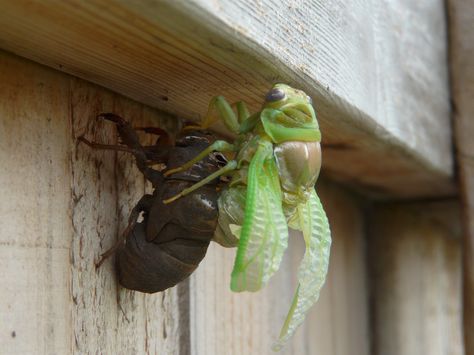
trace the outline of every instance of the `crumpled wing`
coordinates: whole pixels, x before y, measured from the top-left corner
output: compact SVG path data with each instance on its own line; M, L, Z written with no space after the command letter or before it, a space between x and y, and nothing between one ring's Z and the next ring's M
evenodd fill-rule
M323 207L314 189L313 189L307 202L298 206L294 217L289 222L289 226L294 229L301 230L303 233L306 249L303 259L298 271L298 278L299 284L294 296L291 307L281 331L279 339L274 346L274 350L279 350L287 341L292 336L296 329L303 321L307 312L311 307L319 298L320 291L325 281L328 268L331 242L330 227Z
M244 219L240 232L238 249L231 277L231 289L236 292L247 291L258 291L278 269L284 252L287 247L288 229L282 206L282 195L276 163L273 154L273 146L271 142L262 139L258 144L258 148L250 164L248 174ZM234 227L235 232L239 229Z

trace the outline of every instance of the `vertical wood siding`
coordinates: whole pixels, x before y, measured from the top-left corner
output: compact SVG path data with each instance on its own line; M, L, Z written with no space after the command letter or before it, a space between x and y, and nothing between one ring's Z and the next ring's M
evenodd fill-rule
M96 270L95 264L101 253L112 245L125 226L129 211L148 187L129 155L108 151L95 151L75 141L80 134L99 142L116 143L114 125L94 119L98 113L110 111L132 119L135 125L155 124L176 132L179 122L160 113L94 85L5 53L0 53L0 161L2 168L0 189L3 197L0 201L0 266L3 274L0 295L0 313L6 316L0 324L0 342L2 350L11 353L28 353L187 354L270 353L271 339L277 334L290 304L303 245L300 237L293 236L290 250L281 271L265 291L255 294L230 294L228 281L235 251L213 245L196 275L179 287L160 294L146 295L126 290L117 285L112 259ZM346 354L349 349L358 349L358 354L368 354L368 337L362 217L357 203L337 187L327 185L320 188L334 231L334 245L329 280L317 305L285 352L303 354Z
M440 355L464 355L462 334L461 273L460 224L457 203L418 203L416 204L405 203L376 206L372 221L371 236L369 243L373 296L373 326L374 354L395 355L417 355L421 354Z
M463 224L464 228L463 245L463 290L464 324L464 337L467 355L474 355L474 142L473 138L474 132L474 67L473 63L474 51L474 2L467 0L447 0L450 26L450 49L451 93L453 105L453 119L458 171L461 198L463 206Z
M281 269L264 291L254 294L234 294L229 292L229 278L235 252L212 244L206 258L195 275L178 287L160 294L148 295L125 290L117 284L111 258L98 271L94 265L101 253L111 246L125 226L130 209L144 192L149 189L130 156L110 151L94 151L77 143L76 138L84 133L89 139L107 143L117 142L113 125L95 120L96 113L111 111L133 120L136 125L157 124L175 133L179 125L177 120L97 86L0 51L0 263L2 286L0 290L0 352L11 354L23 353L132 354L271 354L270 345L278 332L289 306L295 285L296 270L303 251L301 237L292 234L289 249ZM461 354L459 245L451 229L426 216L439 216L439 210L426 210L418 219L410 209L379 206L372 218L375 228L370 246L371 254L367 259L363 204L336 184L320 183L319 190L332 226L334 238L329 275L320 300L283 353L337 355L370 353L368 284L374 281L375 313L375 354ZM367 262L376 272L374 280L369 280L365 270Z
M66 353L71 349L72 313L70 267L70 249L73 236L70 211L71 173L70 169L71 137L69 121L69 78L63 75L5 54L0 54L0 258L1 281L0 302L0 342L2 351L9 353Z
M94 140L111 143L116 140L114 125L95 121L96 113L111 111L133 119L137 124L154 123L176 130L176 120L163 119L163 115L99 87L5 53L0 53L0 165L2 169L0 176L0 225L0 268L2 272L2 289L0 293L0 349L9 354L23 353L60 354L74 353L87 354L175 353L179 351L180 319L176 288L160 294L148 295L125 290L117 285L111 259L96 271L95 264L102 252L112 245L125 225L129 210L145 191L144 179L133 165L133 160L124 154L107 151L94 151L83 145L77 146L76 137L83 134Z

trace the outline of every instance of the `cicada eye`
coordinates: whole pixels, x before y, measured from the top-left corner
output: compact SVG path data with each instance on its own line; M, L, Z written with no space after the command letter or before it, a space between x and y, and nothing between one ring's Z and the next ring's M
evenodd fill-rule
M278 88L273 88L266 94L265 99L268 102L273 102L281 100L285 98L285 92L282 90Z

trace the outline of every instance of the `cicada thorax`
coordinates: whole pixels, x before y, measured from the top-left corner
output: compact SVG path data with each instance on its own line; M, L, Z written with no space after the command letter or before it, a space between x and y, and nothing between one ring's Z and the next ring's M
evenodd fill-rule
M261 139L260 135L248 134L237 143L239 147L237 156L234 158L237 160L239 169L233 172L231 180L227 187L222 190L218 200L218 212L219 210L218 224L214 234L213 240L222 246L227 247L236 247L238 244L238 234L235 229L236 226L241 226L243 222L244 218L246 195L248 172L249 166L257 148L259 139Z
M283 197L283 203L286 209L294 209L299 203L306 202L318 178L321 167L321 148L319 142L288 141L274 145L274 155L278 168Z
M194 236L199 236L200 232L206 235L212 234L217 224L217 193L216 188L217 180L189 194L169 205L164 204L163 200L173 196L216 171L226 162L224 157L219 153L214 153L194 165L188 170L174 174L166 178L164 183L155 193L160 195L155 201L149 214L154 217L149 220L147 228L147 240L152 241L160 234L160 240L164 240L163 230L167 224L178 224ZM191 159L196 153L206 148L211 142L209 137L195 134L188 134L176 142L176 146L170 151L167 164L169 169L179 166Z

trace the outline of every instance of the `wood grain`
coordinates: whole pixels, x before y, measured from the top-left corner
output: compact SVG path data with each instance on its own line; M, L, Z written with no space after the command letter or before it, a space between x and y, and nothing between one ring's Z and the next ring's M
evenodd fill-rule
M0 294L0 343L1 353L68 353L72 346L72 304L70 296L70 271L69 266L70 250L73 234L70 219L70 166L71 140L68 113L69 80L65 75L48 70L38 70L38 66L1 53L0 60L0 162L1 169L0 178L0 267L2 274L2 288Z
M279 332L291 302L296 283L297 268L305 247L300 234L290 235L289 247L282 265L267 287L260 292L238 294L230 292L230 273L232 269L235 251L222 248L213 244L203 262L191 280L191 305L190 309L191 343L192 354L273 354L271 346ZM335 185L321 183L318 190L330 220L333 234L333 241L328 279L322 291L320 299L308 315L305 321L287 347L283 349L282 354L321 354L342 355L351 353L363 355L369 355L368 298L366 286L365 259L365 243L363 235L363 220L359 202Z
M0 17L0 47L104 86L141 102L196 121L203 115L210 97L223 93L230 101L243 100L248 102L252 110L258 110L263 95L273 82L282 81L307 90L316 104L324 136L325 151L324 170L331 177L381 198L398 197L444 196L454 194L449 117L444 10L442 1L403 1L395 4L373 1L345 2L341 0L307 2L299 1L234 1L220 0L166 1L154 0L143 2L108 0L97 2L69 1L3 1Z
M450 25L450 61L452 97L454 108L453 116L459 173L459 178L461 194L461 198L463 205L463 223L464 227L463 250L464 326L464 336L467 355L474 355L474 141L472 137L474 133L474 104L472 100L474 96L474 67L472 59L474 55L474 45L473 41L474 33L474 2L467 0L449 0L448 4Z
M156 123L172 132L176 131L178 122L161 113L94 85L6 53L0 53L0 75L3 84L0 89L0 162L5 169L0 175L1 191L5 197L0 202L0 264L3 270L0 311L6 321L0 322L0 342L2 351L11 354L21 353L188 354L214 354L271 353L270 346L280 327L290 304L297 269L303 250L302 236L294 235L283 267L266 290L252 295L231 293L228 285L234 251L212 246L205 260L191 280L162 294L146 295L122 289L116 282L112 259L97 270L94 265L101 253L112 245L125 225L130 208L148 188L130 157L122 153L92 150L76 141L77 136L85 134L87 138L104 143L115 143L116 135L112 124L95 120L98 112L111 111L129 118L137 125ZM320 194L332 223L334 236L332 260L327 284L318 303L285 351L289 354L346 354L355 348L360 355L369 354L368 318L363 229L363 217L359 202L336 185L320 184Z
M462 335L461 252L461 234L459 209L456 201L433 203L408 203L376 205L371 216L371 232L369 240L369 255L371 275L373 310L373 350L375 354L393 355L397 354L410 355L426 354L435 355L464 355Z
M94 85L13 56L0 52L0 75L2 82L0 90L0 162L2 167L0 190L4 197L0 202L0 249L3 287L0 293L0 312L5 317L0 324L0 352L11 354L21 353L56 354L76 353L83 354L179 353L181 338L180 300L177 289L154 295L146 295L125 290L118 286L111 258L97 271L95 264L100 254L112 245L124 227L130 209L146 189L143 177L136 169L131 157L109 151L95 151L83 145L77 145L76 136L87 134L88 138L107 143L114 142L117 137L113 125L96 121L95 116L102 111L112 111L134 120L139 125L154 123L175 132L178 121Z

